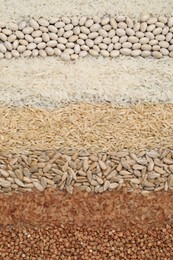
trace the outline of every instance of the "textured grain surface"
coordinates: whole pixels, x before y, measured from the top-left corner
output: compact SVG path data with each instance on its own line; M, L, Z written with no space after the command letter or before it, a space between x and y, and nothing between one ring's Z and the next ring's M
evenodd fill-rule
M3 151L15 152L38 149L56 149L70 147L79 149L87 148L98 151L111 150L115 151L126 148L133 150L140 150L159 147L168 148L173 146L173 105L169 104L159 104L155 105L149 104L140 104L135 106L125 107L114 107L108 104L92 104L83 103L79 104L74 104L55 110L38 109L28 108L15 108L1 107L0 110L0 150Z

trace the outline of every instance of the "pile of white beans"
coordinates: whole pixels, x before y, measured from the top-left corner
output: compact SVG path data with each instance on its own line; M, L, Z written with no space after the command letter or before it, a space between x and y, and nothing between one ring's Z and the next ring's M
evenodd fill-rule
M165 56L173 57L173 17L166 18L168 17L161 16L157 18L146 15L141 16L140 21L135 22L129 17L120 15L113 17L103 17L101 18L97 16L91 18L83 17L66 17L46 19L42 18L36 19L31 19L27 22L23 21L18 24L16 23L11 23L6 26L4 23L0 22L0 58L4 58L8 59L22 57L33 57L40 56L44 58L47 56L60 56L62 60L75 60L79 57L84 57L89 54L95 57L99 56L100 54L105 57L117 57L121 55L136 57L138 56L147 57L161 58Z

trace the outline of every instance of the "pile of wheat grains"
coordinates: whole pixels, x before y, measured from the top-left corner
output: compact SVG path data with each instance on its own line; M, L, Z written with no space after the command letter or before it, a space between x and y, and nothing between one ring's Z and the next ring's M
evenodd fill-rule
M0 144L0 260L19 260L23 259L34 260L107 260L156 259L173 260L173 91L172 87L173 45L173 2L169 0L150 0L108 1L103 0L95 1L88 0L58 1L52 0L22 1L0 0Z

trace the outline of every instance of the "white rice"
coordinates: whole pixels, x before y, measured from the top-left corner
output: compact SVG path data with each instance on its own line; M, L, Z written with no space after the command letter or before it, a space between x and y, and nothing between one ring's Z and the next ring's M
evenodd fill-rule
M19 21L23 18L25 18L33 16L37 17L42 16L46 18L59 16L70 15L68 16L79 15L86 15L88 16L99 15L99 16L107 14L113 15L118 14L125 14L130 16L133 18L138 19L141 13L150 13L153 15L173 15L173 0L110 0L109 1L101 0L94 1L90 0L70 0L66 1L62 0L21 0L23 1L15 0L0 0L0 20L5 22L9 22L10 20Z
M116 59L112 59L100 57L98 59L91 57L87 57L74 62L64 62L54 57L50 57L45 59L37 58L23 59L1 60L0 65L0 105L19 106L26 105L56 108L65 103L85 101L105 101L122 104L141 102L168 102L173 103L173 75L172 71L173 65L173 59L167 58L161 60L157 60L152 58L141 58L121 57Z

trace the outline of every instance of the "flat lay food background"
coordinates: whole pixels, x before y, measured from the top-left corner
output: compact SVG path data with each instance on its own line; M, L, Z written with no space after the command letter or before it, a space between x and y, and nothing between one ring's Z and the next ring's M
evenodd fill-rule
M173 85L173 4L171 0L147 1L116 1L89 1L75 0L67 1L18 1L0 0L0 259L68 259L173 259Z

